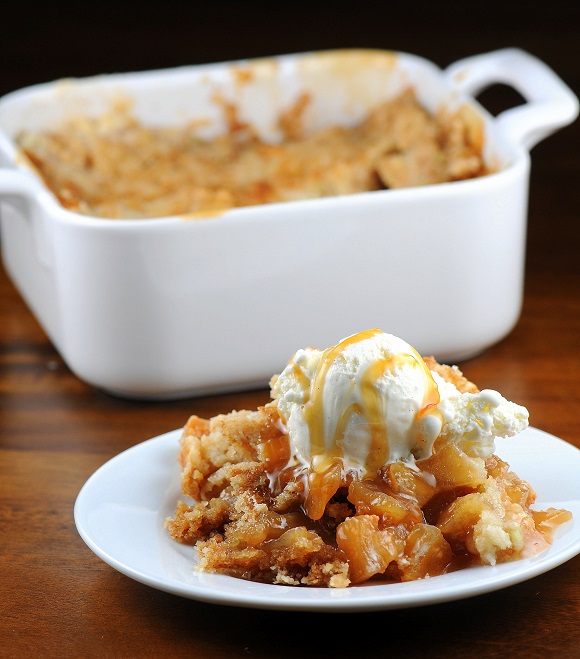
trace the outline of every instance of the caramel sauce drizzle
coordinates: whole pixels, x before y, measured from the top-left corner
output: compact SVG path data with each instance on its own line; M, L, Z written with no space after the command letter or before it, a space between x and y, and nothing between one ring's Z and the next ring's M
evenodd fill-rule
M375 477L379 469L388 462L391 450L386 422L385 403L377 385L378 380L386 373L405 363L421 368L425 379L425 392L421 406L416 415L417 421L431 412L440 402L439 391L426 364L413 348L410 353L401 353L388 358L375 361L364 372L359 381L360 403L354 402L341 410L333 428L329 427L331 442L326 443L327 427L334 420L325 418L324 397L325 384L329 369L337 357L349 346L382 333L380 329L371 329L348 337L335 346L324 351L312 382L306 383L309 393L303 408L303 417L309 429L311 462L308 472L305 506L307 514L313 519L318 519L323 515L325 506L338 489L351 478L344 474L338 478L337 468L343 465L344 452L342 445L349 418L356 413L364 417L368 425L371 437L370 446L363 468L363 477ZM295 373L303 386L308 378L294 362ZM353 380L352 389L357 384Z
M318 455L326 453L325 438L325 419L323 399L324 387L328 371L335 360L348 346L365 340L381 332L377 329L371 329L348 337L333 347L329 348L323 352L320 363L311 384L309 397L304 406L303 415L309 429L310 435L311 454ZM336 446L336 436L332 446Z

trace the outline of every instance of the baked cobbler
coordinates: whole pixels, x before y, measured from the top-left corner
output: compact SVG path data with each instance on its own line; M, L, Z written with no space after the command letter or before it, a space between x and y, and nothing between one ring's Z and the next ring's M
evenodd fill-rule
M483 127L480 117L467 106L431 115L419 103L411 89L381 104L355 126L333 125L321 130L306 131L303 117L311 99L304 94L279 117L281 140L275 143L263 140L249 124L242 122L232 104L221 101L229 128L223 136L212 139L199 138L199 123L182 127L145 127L133 116L127 103L120 102L111 111L96 117L75 117L49 131L24 131L16 137L17 144L63 207L82 214L106 218L136 218L214 214L235 207L318 198L391 188L399 188L474 178L488 173L482 157Z
M198 569L265 583L339 588L380 580L399 582L432 577L472 565L492 565L535 555L550 546L554 529L571 518L569 511L553 509L538 511L533 508L536 496L531 485L511 471L509 465L494 453L494 438L515 436L528 426L528 411L491 390L480 391L457 367L439 364L431 357L423 358L403 340L376 329L350 336L324 352L310 348L298 351L281 374L271 380L272 400L256 410L235 411L206 420L192 415L183 430L178 457L183 494L191 498L191 502L180 501L165 526L174 540L194 546L199 556Z

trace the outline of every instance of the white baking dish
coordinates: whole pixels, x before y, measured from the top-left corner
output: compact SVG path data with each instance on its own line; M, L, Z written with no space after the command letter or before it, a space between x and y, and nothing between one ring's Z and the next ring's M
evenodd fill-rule
M379 51L335 51L54 82L17 91L0 99L0 201L3 261L10 276L71 370L86 382L122 396L145 398L176 398L265 385L300 346L325 347L356 331L376 326L407 339L418 350L447 362L462 361L506 337L519 318L523 292L530 147L552 132L576 119L578 99L550 69L524 51L509 49L465 59L443 71L428 61L408 54ZM208 119L207 134L225 129L213 100L216 92L238 104L241 115L271 139L275 116L304 90L316 97L311 118L315 125L355 121L374 105L407 85L412 84L420 101L430 110L461 103L473 104L485 119L485 159L500 171L475 180L234 209L207 219L176 217L141 220L111 220L86 217L63 209L37 176L22 161L13 139L19 130L51 127L64 115L102 112L119 93L134 99L134 111L143 123L172 124L202 117ZM472 99L477 92L496 82L512 85L527 101L493 118Z

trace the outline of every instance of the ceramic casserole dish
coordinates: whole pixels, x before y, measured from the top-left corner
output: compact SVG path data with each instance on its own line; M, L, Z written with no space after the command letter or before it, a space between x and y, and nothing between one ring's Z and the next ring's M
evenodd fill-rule
M402 52L346 50L295 54L269 58L56 81L12 92L0 99L0 199L2 256L7 272L70 369L86 382L120 396L155 399L184 397L267 385L271 375L280 371L298 347L326 347L355 332L373 327L401 336L422 353L451 364L465 360L504 338L518 321L523 297L530 149L543 138L576 119L578 100L552 70L525 51L508 49L470 57L442 70L427 60ZM484 157L495 172L476 179L307 200L249 206L202 217L179 216L125 220L90 217L65 209L21 155L14 138L23 129L49 129L66 116L101 113L120 95L130 99L135 114L144 125L174 125L199 120L209 134L225 130L215 96L228 99L265 139L273 139L274 118L300 94L308 93L313 101L308 117L314 126L355 122L378 103L410 85L422 105L430 111L466 104L475 109L484 123ZM497 82L512 85L526 101L494 118L473 99L479 91Z

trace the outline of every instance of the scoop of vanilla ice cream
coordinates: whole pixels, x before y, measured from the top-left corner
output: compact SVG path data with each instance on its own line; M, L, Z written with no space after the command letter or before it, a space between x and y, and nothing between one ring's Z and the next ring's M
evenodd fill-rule
M473 394L465 394L430 370L417 352L401 338L376 330L369 330L349 337L323 352L312 348L298 350L281 374L272 380L272 395L287 429L293 461L314 471L323 472L333 461L340 460L343 472L356 472L358 476L373 475L384 465L397 460L411 461L431 456L434 441L440 436L461 443L462 448L471 454L486 457L494 451L494 438L515 435L527 426L528 410L506 400L496 392L488 390Z
M529 414L526 408L507 400L496 391L487 389L475 394L459 392L455 386L441 378L438 373L432 372L433 377L439 389L440 401L438 408L442 415L442 422L441 436L446 439L458 443L464 452L471 456L486 458L495 451L495 438L515 436L528 426Z

